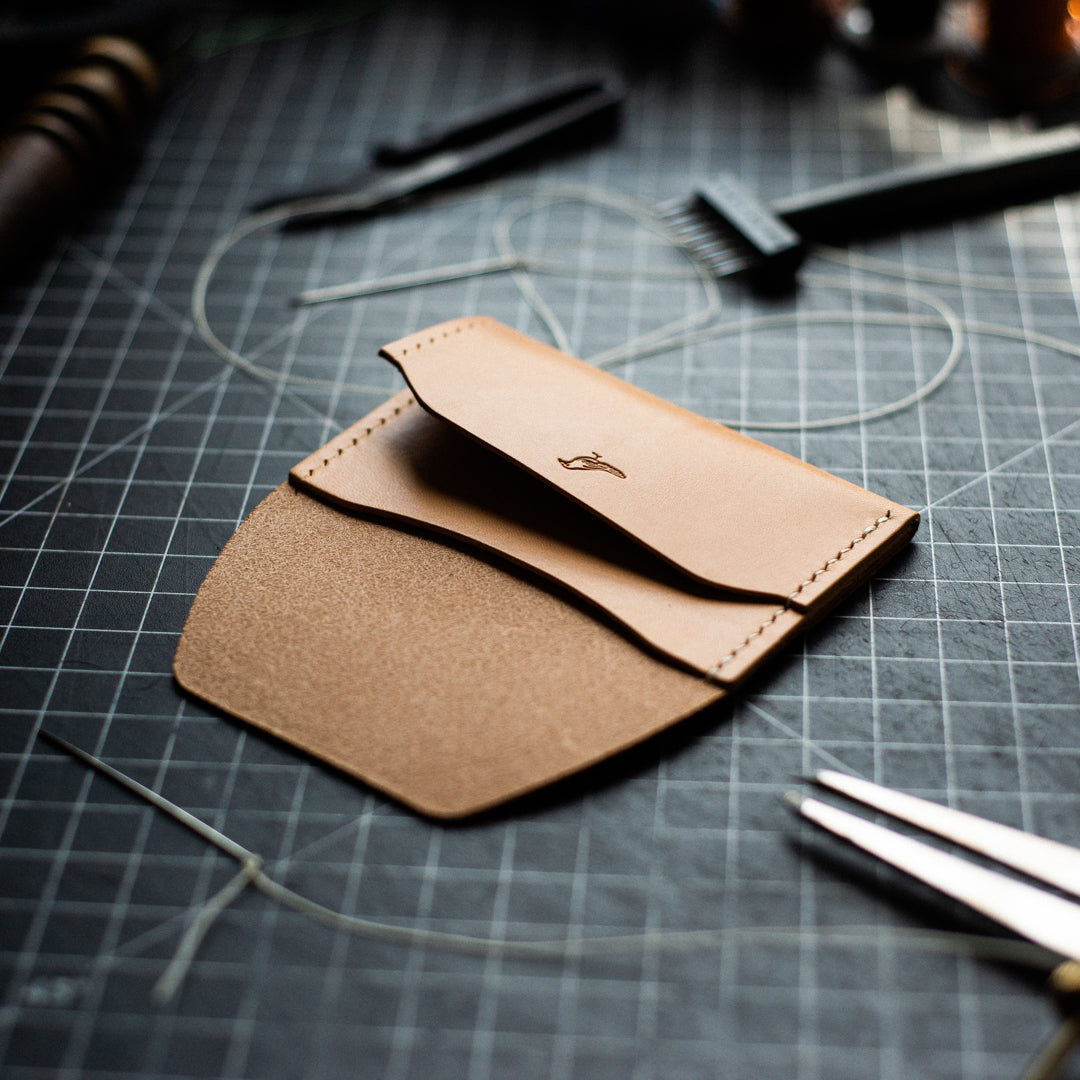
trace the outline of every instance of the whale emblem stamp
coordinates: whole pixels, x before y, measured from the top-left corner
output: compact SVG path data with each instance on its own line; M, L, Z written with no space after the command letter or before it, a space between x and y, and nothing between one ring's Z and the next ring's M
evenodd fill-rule
M599 470L622 479L626 479L626 473L612 464L602 460L599 452L593 451L592 455L580 455L570 458L556 458L560 465L569 470Z

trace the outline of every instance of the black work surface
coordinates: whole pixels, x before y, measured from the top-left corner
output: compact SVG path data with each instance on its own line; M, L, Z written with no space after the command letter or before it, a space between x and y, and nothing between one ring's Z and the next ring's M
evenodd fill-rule
M0 304L0 1066L7 1077L485 1077L993 1078L1015 1078L1056 1021L1043 970L961 952L955 934L997 931L799 826L780 801L802 773L833 766L1069 841L1080 833L1080 361L1045 342L968 330L956 370L934 395L888 418L758 437L924 513L914 546L728 704L592 774L478 823L436 825L182 695L169 667L188 606L214 558L244 516L298 461L399 386L378 346L446 318L479 310L545 340L548 334L507 274L297 311L288 302L299 289L491 256L497 216L547 183L572 183L648 201L685 195L690 177L728 168L766 197L1007 141L1023 124L956 118L860 80L836 53L795 92L738 70L716 35L705 34L666 63L630 62L591 36L420 5L394 5L334 30L239 46L195 64L154 127L132 181ZM767 300L725 280L719 322L797 314L616 368L624 377L713 418L802 421L871 408L909 394L946 360L951 335L939 325L869 325L852 314L908 311L900 280L815 256L797 296ZM349 173L371 144L544 77L609 59L621 63L631 88L618 137L390 216L301 235L255 234L234 247L210 283L207 313L217 335L263 374L226 364L197 334L188 310L199 261L260 195ZM1080 197L1061 198L861 246L905 275L934 271L920 288L968 321L1080 343L1074 294ZM588 358L702 307L702 285L656 237L595 202L536 203L512 229L518 247L572 264L570 274L528 276ZM211 927L173 1001L154 1005L149 996L196 909L236 872L231 858L37 737L44 726L97 754L262 855L270 876L330 908L373 922L363 933L330 928L246 889ZM497 948L503 940L556 942L540 957ZM383 926L481 939L390 938ZM578 937L621 939L593 949L557 945Z

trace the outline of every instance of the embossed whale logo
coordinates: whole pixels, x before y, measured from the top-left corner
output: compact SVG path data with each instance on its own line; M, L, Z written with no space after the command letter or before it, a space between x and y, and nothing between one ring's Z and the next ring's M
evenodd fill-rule
M569 459L557 458L560 465L569 470L600 470L622 479L626 479L626 473L612 464L602 460L599 452L593 451L592 455L579 455Z

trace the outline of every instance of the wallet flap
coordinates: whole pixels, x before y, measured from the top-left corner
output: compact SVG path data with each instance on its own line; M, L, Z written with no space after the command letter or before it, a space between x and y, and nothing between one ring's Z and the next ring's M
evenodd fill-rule
M405 390L290 470L292 484L335 504L419 524L438 533L463 539L537 572L597 606L652 648L725 686L738 681L761 657L799 629L804 617L775 601L717 595L715 590L698 588L664 562L588 511L420 408Z
M839 562L848 571L861 562L879 563L883 549L907 540L918 521L914 512L661 399L483 316L444 323L386 346L381 353L400 368L418 402L427 410L514 462L698 581L805 612L836 582Z

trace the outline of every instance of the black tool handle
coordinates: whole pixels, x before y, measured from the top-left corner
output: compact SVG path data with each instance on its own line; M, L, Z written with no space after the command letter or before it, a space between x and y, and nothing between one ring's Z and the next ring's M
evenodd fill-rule
M837 242L855 235L891 232L903 227L1031 201L1080 188L1080 127L1071 126L1021 139L1008 148L968 158L956 164L938 163L915 165L786 197L772 203L770 209L806 239Z
M599 88L576 100L571 100L550 111L465 147L447 150L364 185L357 190L306 199L281 226L288 230L302 229L353 215L372 213L454 180L464 179L505 160L526 148L535 147L555 137L564 138L580 125L589 125L604 117L614 117L625 93L622 84Z
M621 86L620 81L612 72L598 69L556 78L500 100L439 126L423 129L409 137L381 142L374 148L374 158L380 165L401 166L443 151L467 146L520 125L574 101Z

